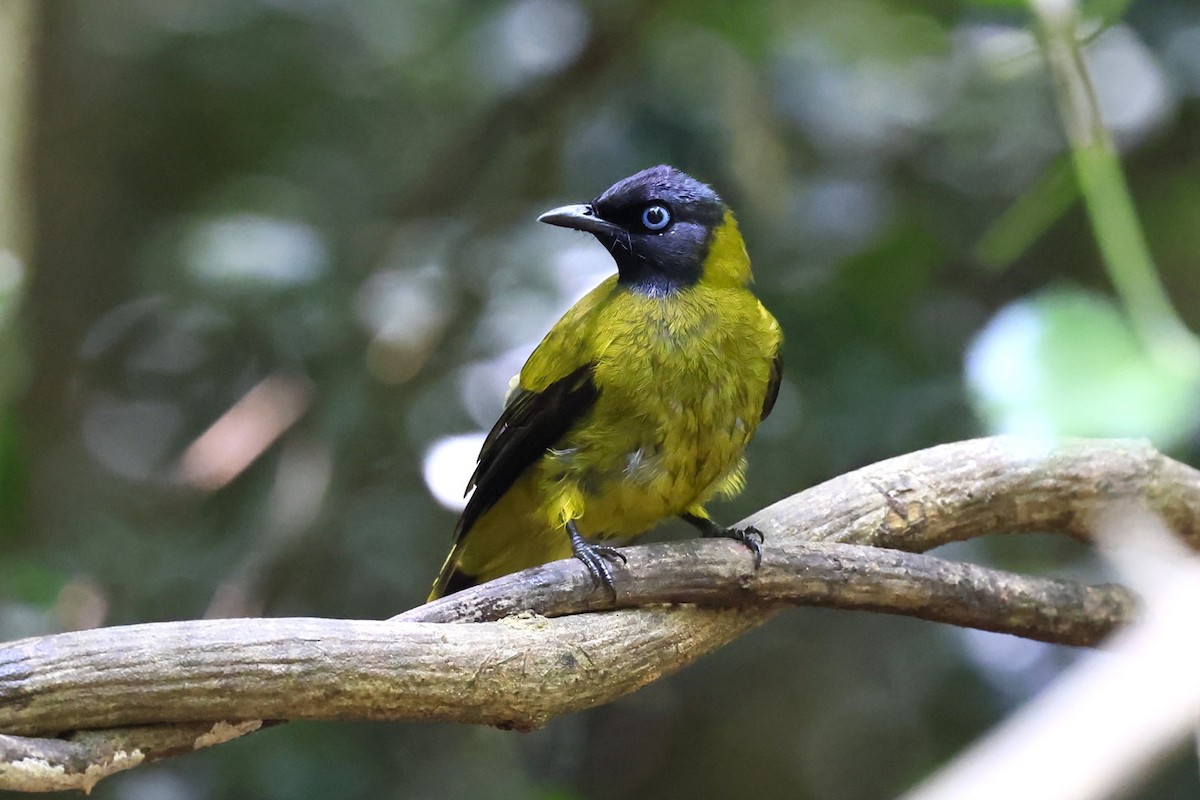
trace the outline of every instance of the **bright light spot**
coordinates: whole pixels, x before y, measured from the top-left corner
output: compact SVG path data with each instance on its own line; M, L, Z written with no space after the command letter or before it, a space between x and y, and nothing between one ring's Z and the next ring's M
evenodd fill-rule
M987 681L999 690L1012 697L1025 697L1035 692L1051 680L1060 668L1055 657L1055 648L1047 644L1012 636L969 629L955 631L968 657L980 670Z
M481 46L477 54L480 77L492 85L508 89L520 87L530 80L557 72L572 62L586 44L590 26L588 16L579 5L571 0L519 0L510 5L495 22L481 30Z
M440 328L445 316L444 297L444 273L439 267L432 265L410 270L392 269L376 272L363 284L356 298L356 309L360 319L375 335L392 343L414 346L424 342L432 331Z
M551 235L542 237L551 253L549 264L536 259L537 275L528 274L507 285L495 285L478 326L485 347L493 352L513 348L521 352L517 368L569 307L616 272L615 264L605 249L589 235L554 236L562 231L549 230Z
M560 294L573 304L616 271L615 265L611 256L603 247L589 236L587 241L581 239L555 251L552 260L552 274Z
M165 770L131 770L122 773L120 795L128 800L196 800L203 795L203 790L199 789L183 775Z
M1174 110L1176 100L1169 86L1168 79L1154 55L1127 25L1118 25L1107 29L1085 48L1084 57L1095 87L1102 118L1121 145L1129 145L1163 122Z
M1196 413L1200 382L1149 356L1121 312L1106 300L1086 293L1058 290L1014 303L997 313L966 351L966 379L976 408L993 432L1048 438L1052 436L1145 437L1166 448L1194 431L1200 416Z
M1038 351L1044 332L1041 320L1035 309L1025 303L1017 302L1002 309L988 324L969 347L966 356L966 376L969 387L992 408L1000 410L995 421L996 432L1032 435L1050 435L1053 424L1036 410L1041 389L1038 371Z
M281 533L298 533L313 521L319 513L330 486L332 471L332 456L330 447L327 443L314 441L289 444L283 451L268 501L271 517Z
M486 337L486 344L491 349L514 347L525 349L526 356L544 336L554 323L566 310L565 303L546 292L527 289L516 289L495 295L489 299L487 307L479 323L479 329Z
M1035 665L1050 646L1042 643L1017 637L964 628L961 632L961 638L969 655L975 663L987 669L1005 674L1018 674L1027 670Z
M0 249L0 326L4 323L11 312L16 306L23 275L23 270L21 262L15 254L8 250Z
M906 61L859 60L849 65L824 43L807 36L790 43L779 62L776 98L780 109L830 154L861 153L877 158L879 154L902 147L911 131L926 125L946 106L953 103L959 92L958 79L948 60L925 57L912 58Z
M423 460L423 477L430 492L440 504L451 510L460 511L465 507L466 501L463 492L475 467L478 454L485 437L483 432L452 436L438 440L427 450Z
M356 309L360 319L374 334L367 353L368 368L376 378L387 384L401 383L410 379L424 366L432 354L447 317L444 271L439 266L428 265L417 269L391 269L374 273L362 286L356 299Z
M588 17L579 5L568 0L521 0L509 7L501 25L501 32L509 55L516 67L526 74L546 74L563 68L579 53L587 39L589 24Z
M322 238L312 227L302 223L250 214L238 214L201 222L190 232L184 241L184 255L189 269L200 279L210 283L227 285L258 284L284 286L308 283L319 277L325 270L328 260L327 248Z
M1032 5L1037 13L1048 21L1061 24L1063 21L1070 20L1073 16L1076 5L1075 0L1032 0Z
M0 297L14 292L19 287L23 276L23 268L20 260L12 251L0 249Z
M461 401L473 420L482 426L490 427L498 416L512 388L513 382L529 355L530 347L527 345L511 349L492 358L470 364L461 371L459 380Z
M991 23L976 24L968 23L956 27L954 34L955 40L995 78L1009 80L1043 69L1043 62L1037 41L1033 33L1024 27Z

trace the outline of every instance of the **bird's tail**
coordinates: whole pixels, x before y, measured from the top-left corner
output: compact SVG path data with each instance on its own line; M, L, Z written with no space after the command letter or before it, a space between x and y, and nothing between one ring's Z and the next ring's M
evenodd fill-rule
M480 582L477 576L471 575L461 570L458 564L465 542L461 540L453 546L443 564L428 596L427 603L445 596L475 586Z

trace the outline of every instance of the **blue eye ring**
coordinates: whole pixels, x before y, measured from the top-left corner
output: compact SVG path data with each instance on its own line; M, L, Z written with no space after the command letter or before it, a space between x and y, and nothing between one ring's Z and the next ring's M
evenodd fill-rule
M658 203L646 206L641 215L641 224L648 230L654 232L660 232L669 226L672 220L671 212L667 207Z

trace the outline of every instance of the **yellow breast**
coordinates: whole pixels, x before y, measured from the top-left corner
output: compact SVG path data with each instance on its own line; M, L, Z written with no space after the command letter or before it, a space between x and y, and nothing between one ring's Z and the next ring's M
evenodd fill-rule
M777 324L747 289L697 285L661 298L618 289L596 313L594 330L605 332L596 340L594 379L601 397L583 421L540 466L541 517L554 527L576 518L586 535L627 537L641 532L663 518L674 515L720 491L730 492L740 488L742 453L759 422L772 362L781 340Z

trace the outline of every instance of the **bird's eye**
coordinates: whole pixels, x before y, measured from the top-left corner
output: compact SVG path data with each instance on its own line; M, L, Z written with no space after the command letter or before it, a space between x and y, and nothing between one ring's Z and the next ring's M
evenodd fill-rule
M641 221L644 227L648 230L657 232L666 228L671 223L671 215L669 210L664 206L658 204L654 204L645 208L641 216Z

